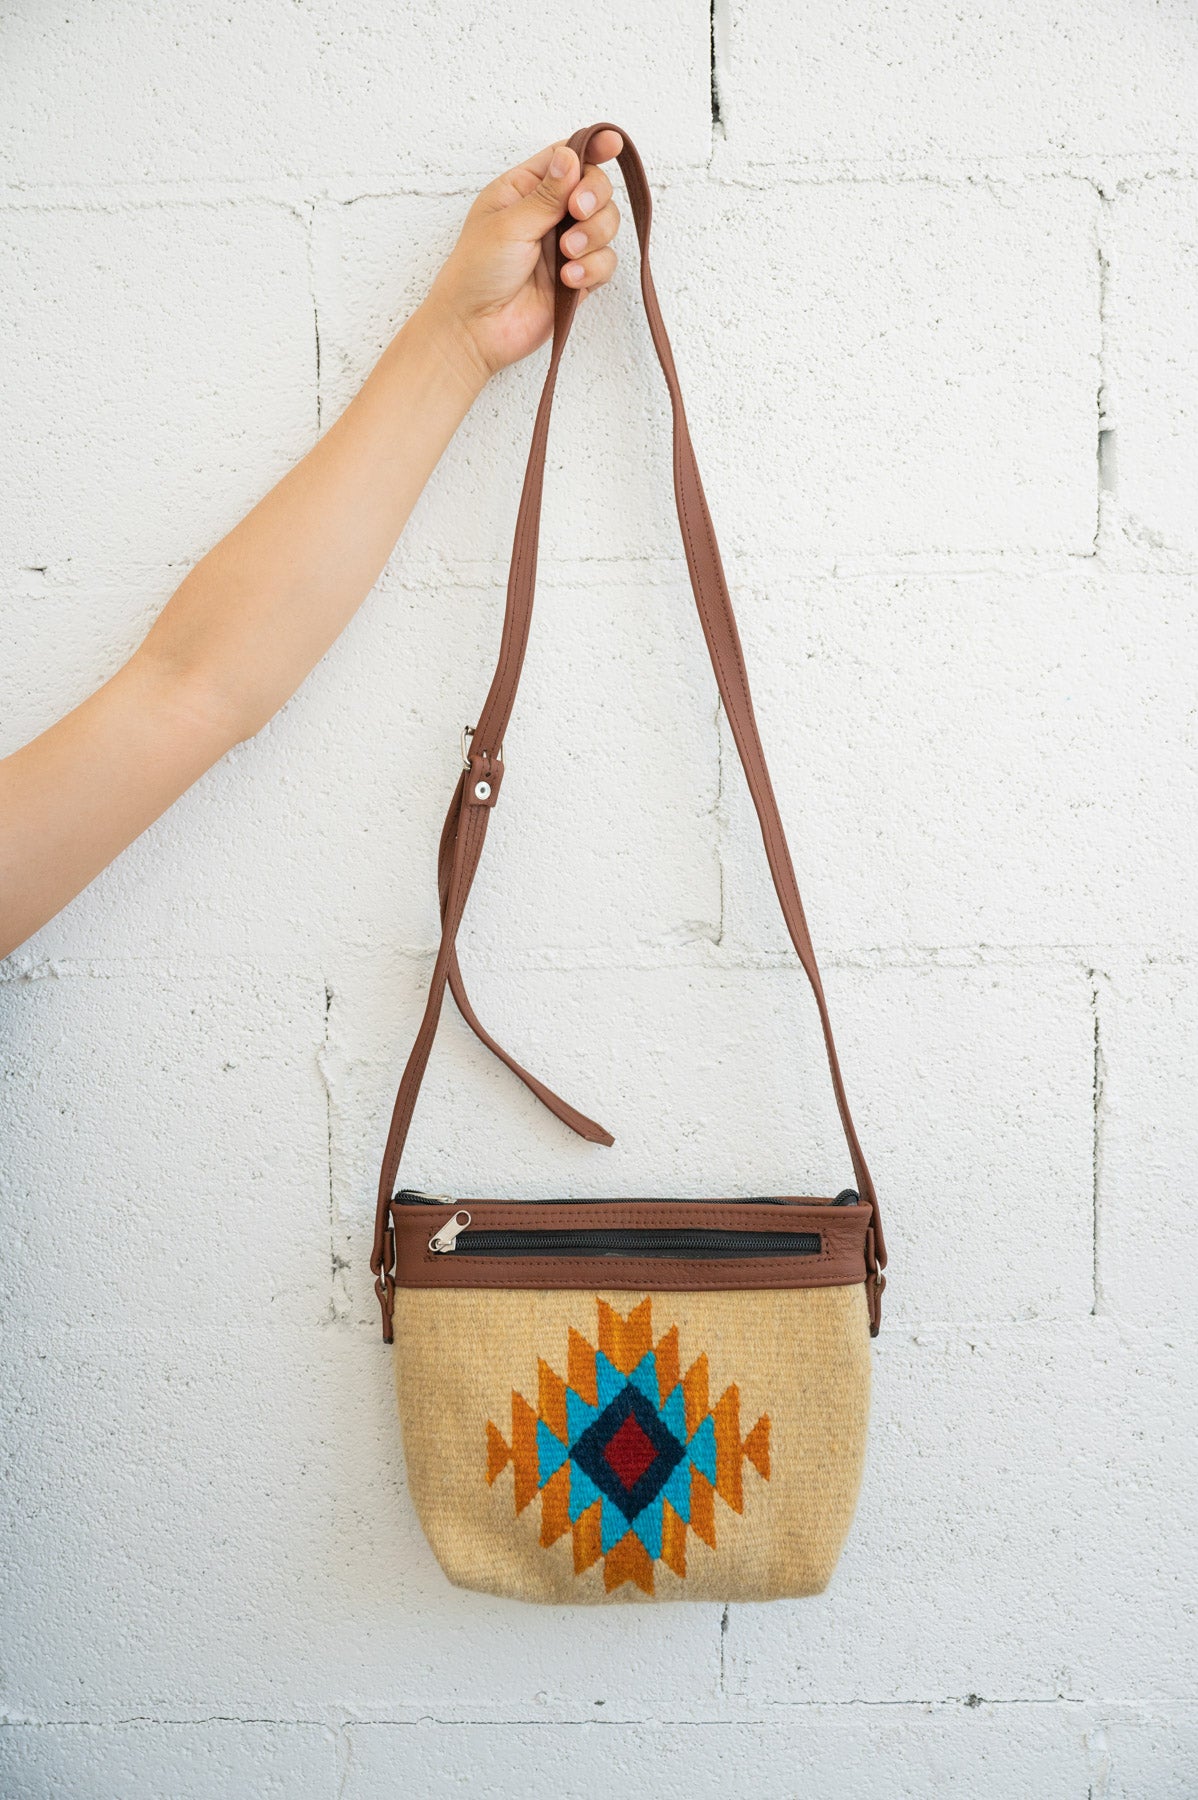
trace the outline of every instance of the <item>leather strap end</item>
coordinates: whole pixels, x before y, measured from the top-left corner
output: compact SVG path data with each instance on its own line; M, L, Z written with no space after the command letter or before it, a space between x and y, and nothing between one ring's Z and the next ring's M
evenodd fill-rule
M879 1234L877 1230L877 1210L874 1202L872 1221L866 1232L866 1289L871 1339L879 1336L881 1319L881 1297L886 1285L886 1278L881 1267L885 1260L884 1250L879 1258Z
M871 1338L875 1338L879 1335L881 1320L881 1297L886 1285L886 1276L879 1270L875 1270L871 1276L867 1276L867 1298L869 1310L870 1334Z
M382 1335L384 1343L391 1344L393 1339L394 1280L390 1277L377 1276L375 1282L375 1290L380 1306L382 1318Z

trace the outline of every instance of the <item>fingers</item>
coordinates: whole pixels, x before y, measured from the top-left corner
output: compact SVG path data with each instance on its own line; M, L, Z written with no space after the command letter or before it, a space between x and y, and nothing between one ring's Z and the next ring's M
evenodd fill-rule
M582 177L569 196L568 209L574 217L581 220L593 216L610 198L613 190L611 181L603 169L596 163L588 163L582 173ZM603 133L599 141L608 135L618 138L616 133Z
M619 226L619 213L612 199L612 183L600 164L618 155L623 149L622 135L608 127L596 136L590 148L594 159L581 169L576 153L564 142L549 146L499 178L481 193L475 206L479 215L501 215L503 235L531 243L544 236L556 221L565 219L568 227L563 243L564 253L575 260L575 273L563 278L584 290L608 280L615 265L614 254L602 256Z
M599 287L609 281L617 265L616 251L608 245L565 264L562 271L562 280L568 286L586 291Z
M562 268L561 279L567 285L585 292L609 282L617 264L617 255L611 244L619 228L620 214L615 202L609 198L585 222L571 225L562 233L560 241L563 252L569 259ZM598 177L608 197L611 193L611 185L601 171L588 166L588 178ZM571 212L576 196L571 196Z
M570 260L564 265L561 279L569 286L588 292L610 280L618 260L611 244L619 228L620 213L612 198L612 183L599 163L617 156L623 148L623 138L612 128L598 134L589 148L596 161L586 164L579 181L568 197L567 211L577 223L568 227L561 237L561 249Z
M573 224L561 234L561 248L567 257L579 257L605 246L613 240L619 228L620 218L619 210L614 201L610 201L585 222Z

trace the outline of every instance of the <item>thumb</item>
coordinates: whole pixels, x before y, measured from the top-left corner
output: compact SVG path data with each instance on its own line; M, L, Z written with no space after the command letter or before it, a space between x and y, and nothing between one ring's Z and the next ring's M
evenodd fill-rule
M521 240L531 242L542 238L551 227L564 216L569 197L582 175L577 154L566 143L555 146L545 172L533 191L507 210L504 216L514 236Z

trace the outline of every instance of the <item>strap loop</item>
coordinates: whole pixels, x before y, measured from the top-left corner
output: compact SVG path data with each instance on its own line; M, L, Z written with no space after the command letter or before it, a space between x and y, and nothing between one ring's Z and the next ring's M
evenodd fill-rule
M611 1134L553 1093L509 1056L481 1025L466 995L454 944L475 875L502 774L502 746L514 703L528 640L536 582L540 520L549 420L560 361L581 295L561 282L560 222L545 237L545 251L555 276L554 328L549 363L536 415L516 525L498 665L471 742L500 748L497 759L463 749L464 764L442 833L438 874L443 929L425 1012L399 1086L380 1175L372 1269L377 1277L384 1266L389 1209L400 1159L431 1049L447 985L469 1028L565 1123L589 1141L611 1145ZM622 130L623 148L619 157L639 241L641 290L652 340L666 380L672 411L675 496L690 580L718 687L759 821L770 872L788 932L816 1002L837 1107L861 1201L872 1208L871 1328L875 1334L886 1253L874 1186L857 1137L843 1083L822 983L754 714L744 658L731 601L687 423L679 381L649 267L652 196L639 153ZM598 132L620 129L604 122L575 133L569 141L585 167L590 143ZM384 1336L390 1341L389 1294L384 1305Z

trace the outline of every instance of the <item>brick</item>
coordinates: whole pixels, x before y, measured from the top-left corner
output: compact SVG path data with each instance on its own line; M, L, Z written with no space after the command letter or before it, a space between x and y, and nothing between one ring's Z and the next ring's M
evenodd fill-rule
M1139 1796L1150 1794L1154 1800L1185 1800L1198 1762L1198 1719L1192 1706L1148 1709L1137 1714L1124 1708L1094 1737L1093 1750L1112 1800L1138 1800Z
M327 1116L315 1061L325 1018L322 989L227 968L222 977L168 977L127 966L114 971L5 983L1 997L10 1032L2 1082L8 1366L2 1397L12 1476L5 1531L9 1706L25 1716L141 1718L153 1695L170 1696L172 1718L195 1699L203 1712L237 1716L237 1687L247 1694L292 1629L310 1498L297 1478L314 1425L304 1361L329 1307Z
M928 576L746 585L738 609L759 719L817 950L831 954L868 947L931 950L972 945L1186 944L1191 934L1186 875L1198 824L1188 671L1198 654L1193 587L1188 577L1013 572L956 579ZM725 933L746 954L782 952L787 944L731 738L724 730Z
M1186 1307L1178 1282L1178 1223L1193 1205L1198 1151L1198 1133L1193 1098L1198 1071L1198 1010L1192 964L1121 958L1099 982L1097 992L1101 1086L1098 1175L1099 1227L1097 1264L1100 1306L1134 1322L1169 1318Z
M913 1701L937 1694L995 1702L1120 1699L1144 1705L1185 1701L1192 1691L1194 1648L1188 1618L1195 1569L1186 1550L1187 1486L1192 1479L1192 1337L1171 1328L1136 1331L1093 1321L878 1339L870 1454L856 1529L827 1594L789 1609L732 1609L726 1643L729 1694L746 1703L821 1701Z
M911 1320L1077 1317L1092 1308L1092 1019L1089 984L1079 971L1035 965L1030 968L895 969L868 974L835 970L828 983L835 1018L847 1014L839 1036L855 1109L884 1208L892 1266L887 1306L896 1323Z
M1046 182L1020 192L1017 204L993 190L870 182L692 189L664 194L655 231L657 273L716 526L724 550L830 560L919 553L1089 552L1094 534L1098 300L1093 198L1080 184Z
M860 159L952 164L967 158L1026 158L1034 165L1060 166L1070 158L1129 155L1171 157L1180 147L1196 148L1191 94L1198 75L1198 31L1190 9L1178 4L1141 12L1107 0L1095 8L1076 0L1047 12L1032 0L1004 6L993 0L962 15L947 0L874 9L855 0L831 0L801 21L781 0L731 0L728 25L720 41L719 92L729 159L739 163L792 164Z
M1198 440L1193 427L1198 408L1198 181L1151 182L1116 196L1108 207L1104 243L1109 262L1108 283L1107 426L1113 433L1112 551L1118 553L1169 552L1191 564L1198 548L1194 495L1198 482Z
M10 1793L26 1800L163 1800L241 1800L249 1793L262 1800L333 1800L339 1779L335 1733L321 1726L217 1721L160 1724L148 1721L115 1725L11 1725L0 1728L0 1769Z
M250 203L232 206L140 207L114 211L64 207L0 211L0 251L7 271L0 321L6 343L5 402L10 421L0 469L8 503L0 530L0 569L49 568L49 579L110 586L150 571L165 601L176 581L311 444L315 425L315 347L304 220L287 207Z

